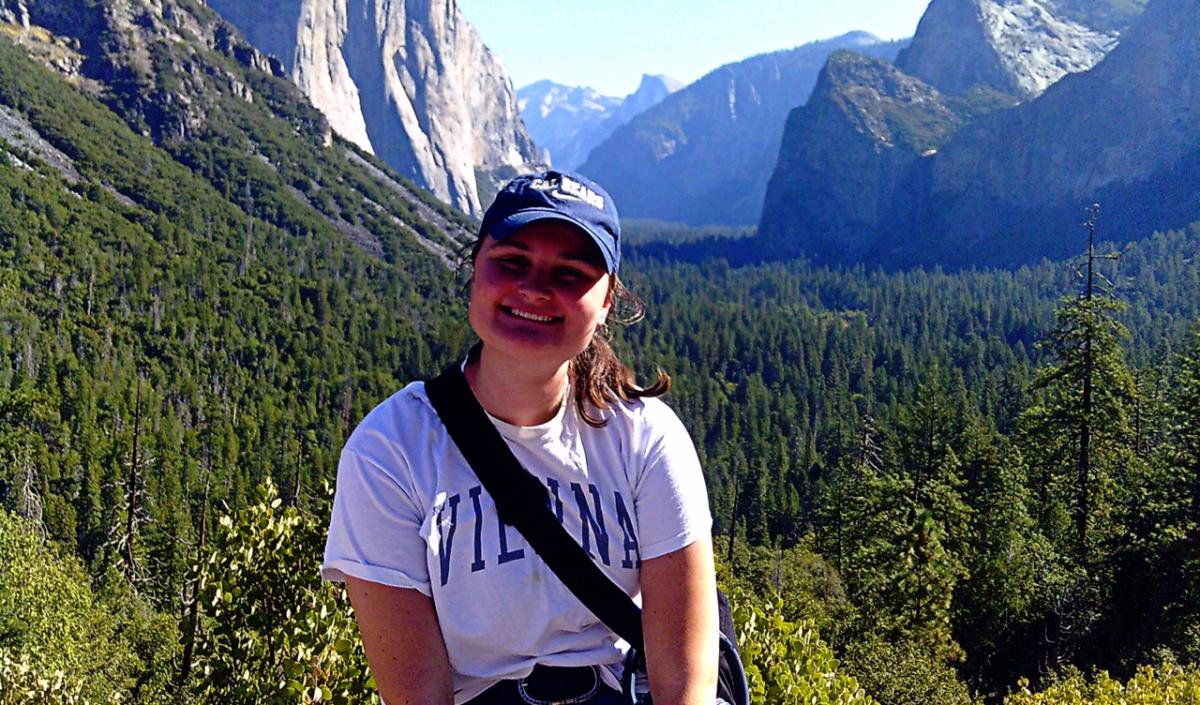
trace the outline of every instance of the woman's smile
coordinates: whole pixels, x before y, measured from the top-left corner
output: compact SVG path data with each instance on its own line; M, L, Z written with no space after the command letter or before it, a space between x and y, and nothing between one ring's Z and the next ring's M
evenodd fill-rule
M513 316L526 320L542 323L551 323L560 320L552 316L546 316L514 308L501 306L501 309Z

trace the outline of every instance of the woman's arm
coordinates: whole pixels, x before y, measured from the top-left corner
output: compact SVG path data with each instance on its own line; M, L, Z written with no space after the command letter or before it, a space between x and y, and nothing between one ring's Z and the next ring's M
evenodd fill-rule
M656 705L711 705L714 699L717 677L718 634L715 577L711 540L704 538L681 549L643 562L640 573L643 607L643 625L648 675L652 696Z
M414 589L399 588L346 576L346 583L364 645L366 655L379 692L386 705L453 705L453 693L449 662L432 599Z

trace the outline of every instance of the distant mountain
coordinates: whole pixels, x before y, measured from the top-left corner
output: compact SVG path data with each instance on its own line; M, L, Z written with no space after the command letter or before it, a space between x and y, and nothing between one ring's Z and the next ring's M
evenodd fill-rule
M895 266L937 263L945 266L1010 265L1066 255L1077 249L1066 236L1081 221L1084 205L1101 202L1105 237L1127 241L1200 218L1200 120L1200 18L1200 6L1192 0L1151 0L1141 17L1121 36L1120 44L1091 70L1060 79L1037 98L1008 109L989 111L980 91L961 99L980 108L949 123L928 141L911 143L870 132L862 118L883 103L887 91L874 90L868 76L841 86L832 63L812 101L791 116L777 171L770 188L758 234L765 249L807 254L821 261L844 263L865 261ZM890 122L928 128L922 110L909 108L892 112ZM858 144L862 160L829 161L819 155L839 155L847 144ZM872 191L851 196L862 179L879 185ZM826 206L832 193L843 199L836 207ZM943 94L931 92L931 99L948 100Z
M522 124L511 85L502 68L452 0L284 0L267 4L252 0L209 0L210 5L235 25L261 50L279 56L288 74L327 117L336 131L463 211L478 215L499 181L538 160L533 143Z
M758 219L767 183L777 158L787 113L806 100L829 53L839 49L850 49L892 59L905 43L883 42L869 34L858 32L792 49L761 55L720 67L639 115L594 149L580 170L607 186L625 216L693 224L752 224Z
M1140 11L1146 0L933 0L923 15L911 45L898 56L896 66L945 93L960 95L979 85L1026 98L1036 96L1065 75L1090 69L1117 44L1119 34Z
M518 105L526 128L540 150L542 158L559 168L575 169L585 160L592 149L636 115L653 106L683 85L668 76L643 75L638 90L624 98L604 96L589 87L570 87L547 80L539 81L517 90Z

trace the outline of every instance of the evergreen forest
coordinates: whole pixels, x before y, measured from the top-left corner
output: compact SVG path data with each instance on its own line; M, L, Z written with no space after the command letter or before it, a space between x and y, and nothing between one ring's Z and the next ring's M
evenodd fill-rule
M472 343L455 255L473 226L335 136L288 83L239 65L235 49L201 56L220 71L182 73L168 48L150 57L158 71L98 93L80 90L0 40L0 703L359 703L375 697L348 601L317 574L340 445L359 418L407 381L433 375ZM646 223L621 270L626 284L646 301L646 320L615 332L614 345L644 380L663 369L674 379L668 398L694 436L709 483L721 583L731 595L757 703L1200 703L1200 225L1147 236L1118 252L1104 244L1104 216L1081 206L1078 219L1051 236L1078 242L1079 258L1004 271L898 271L817 268L802 260L754 261L735 253L753 245L748 233L686 232ZM242 92L191 86L222 119L192 124L163 97L199 76L237 76Z

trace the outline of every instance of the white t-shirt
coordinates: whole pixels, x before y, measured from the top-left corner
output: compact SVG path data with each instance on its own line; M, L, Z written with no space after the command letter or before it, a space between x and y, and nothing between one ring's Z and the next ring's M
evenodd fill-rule
M514 528L500 524L492 500L447 433L426 397L422 382L404 388L370 412L348 439L339 464L336 493L322 571L323 578L340 582L346 575L392 586L415 589L433 598L452 671L456 703L466 702L498 680L524 677L538 663L555 666L608 665L601 673L608 684L618 688L621 664L628 646L597 620L543 563ZM711 534L711 519L699 462L690 436L670 407L653 398L611 405L604 428L589 427L566 399L553 420L534 427L520 427L491 419L523 466L548 486L552 508L569 532L609 576L640 604L639 562L677 550Z

